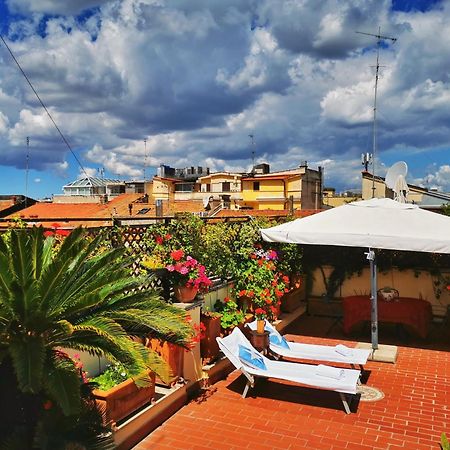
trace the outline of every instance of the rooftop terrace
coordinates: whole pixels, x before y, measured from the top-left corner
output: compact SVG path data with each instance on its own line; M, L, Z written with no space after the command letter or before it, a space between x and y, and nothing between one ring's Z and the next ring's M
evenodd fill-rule
M365 401L362 397L353 408L353 414L345 415L339 397L335 392L311 389L280 381L260 381L246 399L240 398L245 382L242 376L235 372L213 386L205 396L192 401L180 410L136 446L134 450L194 449L198 450L217 449L331 449L335 450L364 449L438 449L442 431L450 434L450 343L448 326L435 325L427 342L411 336L405 341L405 335L400 342L395 326L386 325L380 329L380 343L400 344L397 362L393 364L369 361L366 366L365 385L376 388L385 395L378 401ZM334 345L341 342L352 347L362 336L349 341L342 335L341 327L333 326L333 319L302 316L287 329L287 338L297 341ZM363 340L368 341L368 336L364 335Z

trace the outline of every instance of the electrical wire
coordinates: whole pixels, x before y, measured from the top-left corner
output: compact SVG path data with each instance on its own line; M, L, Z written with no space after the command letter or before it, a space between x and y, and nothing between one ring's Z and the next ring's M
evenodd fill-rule
M78 158L67 140L53 118L46 106L42 100L28 77L5 40L2 34L0 34L0 38L10 54L13 60L28 83L38 100L50 119L65 144L71 153L83 172L87 178L89 177L86 171Z

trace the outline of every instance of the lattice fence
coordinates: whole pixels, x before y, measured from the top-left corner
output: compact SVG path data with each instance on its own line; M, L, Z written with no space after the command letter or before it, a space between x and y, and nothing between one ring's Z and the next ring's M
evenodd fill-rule
M139 275L142 271L141 262L148 253L149 248L144 237L148 228L147 226L136 226L128 227L124 226L111 229L109 233L110 237L111 245L115 247L124 246L132 256L134 260L133 269L135 275ZM169 273L164 269L155 269L154 276L149 286L145 286L145 288L149 287L161 289L162 295L168 301L173 295L173 289L169 277ZM223 280L216 276L209 274L212 283L211 290L214 290L216 286L220 285L225 281L230 280Z

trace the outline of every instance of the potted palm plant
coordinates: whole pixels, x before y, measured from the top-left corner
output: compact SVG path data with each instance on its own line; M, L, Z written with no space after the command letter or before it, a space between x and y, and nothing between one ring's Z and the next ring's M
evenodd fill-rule
M0 350L0 397L2 401L0 412L0 436L7 442L16 441L20 448L31 448L39 432L48 409L55 411L67 422L73 421L73 430L83 406L81 393L87 386L80 378L79 370L73 360L61 352L61 348L88 351L92 354L105 357L114 363L121 362L133 378L148 370L165 373L167 366L159 356L137 341L130 339L129 335L146 335L150 332L175 344L187 348L193 332L192 327L185 320L185 312L164 303L155 289L146 288L148 278L132 277L130 269L134 260L126 257L124 248L102 249L102 235L90 240L81 229L76 229L57 246L54 236L44 237L41 227L28 230L14 230L0 237Z

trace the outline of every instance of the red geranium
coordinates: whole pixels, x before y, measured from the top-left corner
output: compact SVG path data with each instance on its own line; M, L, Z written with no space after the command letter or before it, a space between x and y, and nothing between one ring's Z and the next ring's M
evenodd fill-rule
M171 252L171 256L174 260L175 261L179 261L183 258L184 254L184 251L181 249L177 250L175 250Z
M53 406L53 404L51 400L48 400L44 402L43 405L44 410L50 410Z
M266 318L267 314L266 310L265 310L262 308L256 308L254 312L255 316L257 320L262 320Z

